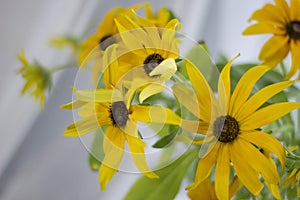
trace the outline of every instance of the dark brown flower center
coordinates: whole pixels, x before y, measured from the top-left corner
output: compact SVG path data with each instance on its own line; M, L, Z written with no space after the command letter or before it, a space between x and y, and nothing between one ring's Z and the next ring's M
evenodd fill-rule
M300 21L293 21L286 25L287 32L290 37L290 38L298 40L300 40Z
M156 53L149 55L145 60L143 64L144 64L143 66L146 73L148 76L152 71L152 70L160 64L164 59L160 54ZM152 77L156 77L159 75L154 75L156 76L152 76Z
M103 37L99 40L99 46L100 50L105 51L106 49L107 48L111 45L115 43L116 43L116 41L112 35L108 35Z
M115 125L121 128L124 128L126 125L127 121L129 118L129 112L126 107L125 103L123 101L120 101L112 103L110 113L111 111L111 117L110 115L113 125Z
M239 133L239 125L235 118L232 117L228 115L224 116L222 116L216 119L216 120L213 125L213 133L214 135L220 142L227 143L231 142L235 140Z

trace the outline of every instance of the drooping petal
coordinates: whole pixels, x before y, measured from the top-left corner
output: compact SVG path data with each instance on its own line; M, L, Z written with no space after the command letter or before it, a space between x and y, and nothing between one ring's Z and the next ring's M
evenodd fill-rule
M234 117L241 108L248 98L255 84L258 80L262 76L270 69L268 66L262 66L264 65L260 66L254 67L248 70L240 79L235 88L230 101L230 107L229 114Z
M238 120L242 120L254 113L254 112L268 100L275 95L282 91L286 88L290 86L296 82L292 81L283 81L285 82L281 82L270 85L263 88L256 93L247 100L243 105L235 116Z
M280 179L277 171L276 168L271 161L260 152L258 148L254 147L253 144L246 141L242 138L239 138L239 142L236 144L238 144L240 153L243 155L243 158L240 158L240 162L244 162L251 166L254 169L260 173L264 179L266 181L271 184L279 184ZM250 173L249 176L251 176Z
M191 200L200 200L198 199L209 200L215 199L217 198L215 194L214 187L213 189L213 185L214 184L210 183L209 177L202 182L194 189L190 190L187 195L188 195Z
M223 69L220 75L218 82L218 87L219 103L222 110L224 109L225 110L221 113L228 113L229 106L231 93L231 89L230 72L231 66L234 61L239 55L237 55L237 56L227 63Z
M247 159L247 157L240 152L240 147L242 146L238 144L239 142L237 139L232 145L230 149L230 157L233 164L234 169L239 179L252 194L257 195L259 194L263 187L263 185L259 180L259 173L251 167L248 163L243 160Z
M212 169L217 160L217 156L219 151L220 143L221 142L216 142L211 151L207 153L204 157L199 160L194 183L190 184L186 189L190 190L195 188L203 181L208 177L211 172Z
M261 109L260 109L248 117L243 120L240 121L240 129L243 131L250 131L259 128L276 120L280 118L295 109L300 108L300 103L296 102L282 102L284 103L279 103L271 105L268 106Z
M99 178L100 186L102 190L105 190L107 184L111 179L117 171L120 163L122 159L124 152L124 148L125 138L123 133L117 127L113 127L112 126L108 127L105 133L103 143L103 151L104 149L105 156L102 162L99 173Z
M229 147L229 145L227 144L221 144L220 147L219 153L217 157L216 169L215 178L215 188L216 194L219 199L223 199L225 200L229 198L229 184L230 166Z
M288 49L288 45L289 37L286 36L276 35L272 37L263 45L263 46L260 52L259 57L260 60L264 60L273 58L277 56L278 56L278 51L283 48Z
M160 178L151 170L146 161L144 150L146 144L138 138L137 137L133 137L129 135L126 135L126 139L128 143L131 155L134 162L137 168L146 176L150 178Z
M177 70L177 66L174 59L172 58L168 58L163 61L156 67L151 71L149 75L152 76L159 75L161 79L168 80L174 75Z
M285 78L286 80L290 79L293 75L295 75L298 70L299 72L300 66L300 48L299 41L292 40L290 44L291 44L291 51L292 63L291 68L289 72L286 76Z
M238 136L249 142L256 145L273 153L277 156L281 163L282 167L284 167L286 158L285 151L283 145L276 139L271 135L260 131L253 130L253 131L248 132L244 132Z
M130 107L132 112L131 115L132 119L136 122L138 121L148 123L158 123L167 124L180 125L181 121L181 118L171 110L167 108L165 108L161 106L146 106L138 105L134 105Z
M232 198L243 186L243 185L237 176L235 176L232 181L229 187L229 198Z
M263 34L272 34L283 35L285 34L285 30L282 30L278 28L272 23L257 23L259 24L254 24L250 26L244 30L243 35Z
M153 82L155 83L150 83L144 88L142 90L139 96L139 100L141 103L149 97L150 97L161 92L165 90L166 87L164 82L160 83L159 82L157 83Z
M136 93L139 88L142 88L148 85L149 83L148 81L140 78L135 78L130 85L131 85L125 96L124 101L125 103L127 108L129 108L133 97L135 93Z

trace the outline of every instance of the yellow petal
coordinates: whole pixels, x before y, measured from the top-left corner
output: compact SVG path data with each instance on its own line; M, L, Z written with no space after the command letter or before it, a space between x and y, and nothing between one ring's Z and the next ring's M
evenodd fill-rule
M231 148L230 149L230 157L233 164L234 169L239 179L252 194L257 195L259 194L263 187L263 185L259 180L259 173L255 170L246 162L245 163L243 158L247 159L247 157L240 152L240 148L245 148L240 145L238 140L233 143Z
M263 34L272 34L283 35L285 34L285 30L282 30L278 28L275 27L273 23L257 23L259 24L254 24L250 26L244 30L243 35Z
M76 93L78 100L90 102L109 102L122 101L123 99L122 95L121 94L118 90L104 89L98 89L94 90L77 90Z
M141 88L145 86L149 83L148 81L140 78L135 78L132 82L129 89L126 94L124 100L125 103L127 108L129 108L133 97L139 88Z
M134 105L130 107L132 112L131 116L132 118L136 123L138 121L148 123L156 123L167 124L180 125L181 123L181 118L171 110L167 108L165 108L161 106L146 106L138 105Z
M200 114L198 102L197 97L194 91L187 86L179 83L177 83L173 85L172 88L173 93L178 100L180 104L181 104L189 110L195 116L199 118L200 118ZM203 112L207 112L205 109ZM190 98L185 98L188 97ZM192 130L191 132L193 132Z
M64 136L75 137L81 136L91 132L94 131L102 125L99 124L106 125L107 125L108 121L108 119L107 118L100 122L97 120L96 116L91 116L79 120L68 126L66 130L64 132Z
M244 132L238 136L240 137L251 143L256 145L273 153L277 156L280 161L280 162L283 168L284 167L286 158L286 156L284 148L280 142L271 135L268 134L263 132L252 130L254 131L248 132Z
M218 156L217 157L216 169L215 178L215 186L216 194L219 199L225 199L223 200L229 199L229 185L230 165L229 148L229 144L221 144Z
M207 134L209 127L209 123L205 122L196 121L192 120L188 120L182 119L181 126L184 129L190 132L195 133Z
M240 129L243 131L253 130L257 128L259 128L272 122L280 118L295 109L300 108L300 103L294 102L282 102L284 103L279 103L267 106L257 111L253 114L238 123L240 123Z
M214 97L210 87L203 75L195 66L190 63L191 62L186 61L186 68L191 82L196 92L197 97L198 99L200 114L200 118L208 123L211 119L211 114L212 102Z
M278 186L278 185L273 184L269 184L266 182L267 185L272 194L276 199L281 200L282 199L281 196Z
M268 66L262 66L264 65L260 66L254 67L248 70L240 79L235 88L231 98L229 114L232 116L236 116L237 112L241 109L248 98L256 82L270 69Z
M290 14L289 16L290 11L287 3L285 0L274 0L277 6L276 6L278 11L278 15L280 15L284 20L285 18L285 22L291 21L290 20Z
M259 149L253 146L253 144L248 142L241 138L239 138L239 143L238 141L239 146L239 150L243 156L243 158L240 158L240 162L245 162L261 174L265 181L266 181L271 184L279 184L280 179L275 165L259 151ZM251 176L250 173L249 176Z
M288 45L289 38L285 36L276 35L272 37L265 43L260 52L259 57L260 60L264 60L270 58L278 56L277 53L281 48L286 48L287 43Z
M98 182L99 180L101 190L105 191L106 190L106 186L108 183L112 178L118 170L114 169L109 167L104 164L101 164L99 171Z
M76 100L75 100L71 102L60 106L60 108L70 110L74 110L79 108L86 104L87 103L82 101Z
M229 187L229 198L232 198L243 186L243 185L240 181L237 176L234 176L234 177Z
M296 72L299 71L300 67L300 47L299 43L294 40L292 40L291 43L291 51L292 63L291 68L289 72L286 76L285 78L286 80L290 79L293 75L295 75Z
M281 82L270 85L263 88L256 93L252 96L246 101L238 112L235 116L237 119L242 120L254 113L254 112L268 100L272 97L280 92L286 88L290 86L296 82L293 81L283 81L285 82Z
M172 58L168 58L163 61L156 67L151 71L149 75L151 76L160 75L160 79L161 78L165 80L168 80L174 75L177 70L177 66L174 59Z
M145 88L143 88L139 96L139 99L140 103L141 103L149 97L150 97L161 92L165 90L166 87L164 83L154 83L156 82L148 84Z
M103 146L103 148L105 155L101 165L99 175L99 179L100 185L102 190L105 190L106 186L106 185L111 179L117 171L120 163L122 159L124 152L124 146L125 138L123 134L118 128L114 127L108 127L104 135Z
M258 10L254 12L249 20L255 20L259 22L271 22L278 27L280 27L284 26L285 22L285 20L282 16L278 15L278 12L277 7L271 4L266 4L263 8Z
M159 178L150 168L147 163L146 160L144 152L144 147L145 149L146 144L138 138L127 135L126 136L132 158L137 168L146 176L150 178Z
M190 184L186 189L190 190L195 188L210 175L212 169L217 160L218 151L221 143L217 142L210 152L207 153L204 157L199 160L194 183Z
M221 111L223 113L228 113L229 106L231 93L230 76L230 71L232 64L234 61L239 55L237 55L237 56L227 63L223 69L220 75L218 82L218 88L219 102L221 109L222 107L223 112Z
M298 0L291 0L290 3L290 11L291 19L297 21L295 20L299 21L300 19L300 15L299 11L300 5L300 1Z
M207 178L194 189L190 190L187 195L188 195L191 200L197 200L201 199L206 200L210 200L214 199L211 197L216 194L214 194L213 186L210 182L209 178Z

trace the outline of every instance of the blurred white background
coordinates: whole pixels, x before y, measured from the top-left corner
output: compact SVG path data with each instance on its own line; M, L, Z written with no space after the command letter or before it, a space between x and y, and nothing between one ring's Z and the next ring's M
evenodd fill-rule
M68 61L68 54L51 49L48 44L50 37L59 34L67 34L80 35L92 24L100 22L105 13L114 6L129 6L143 1L133 0L129 1L113 0L108 1L100 0L56 0L52 1L42 0L0 0L0 11L1 42L0 51L0 131L0 200L17 200L21 199L30 200L47 200L57 199L61 200L104 199L121 199L138 176L122 173L118 173L110 183L106 192L101 192L98 185L98 173L90 171L87 161L88 153L78 139L63 137L63 132L67 125L73 121L72 113L59 109L59 105L69 102L72 97L70 88L73 84L77 69L68 69L55 77L53 90L47 101L46 109L42 111L30 96L19 96L24 81L15 73L20 66L15 56L24 48L29 60L37 58L43 63L50 66ZM267 1L255 0L250 1L246 0L237 1L233 0L199 0L151 0L152 5L156 10L163 6L169 7L181 19L183 26L181 31L196 40L205 40L215 60L221 53L231 58L241 52L241 56L236 62L257 61L257 55L266 38L259 36L245 37L240 34L249 25L247 21L253 11L261 7ZM187 199L183 188L189 183L184 183L182 191L176 199Z

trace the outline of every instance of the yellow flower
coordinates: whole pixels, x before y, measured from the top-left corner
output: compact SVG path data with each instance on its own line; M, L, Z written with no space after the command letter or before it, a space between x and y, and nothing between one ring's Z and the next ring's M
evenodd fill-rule
M288 177L285 179L284 184L285 185L289 184L290 183L292 188L294 188L297 182L298 182L297 194L299 198L300 196L300 181L299 183L300 177L300 168L294 168Z
M264 64L274 67L286 57L290 50L292 59L292 64L291 68L289 72L285 78L290 79L300 68L300 2L299 0L291 0L289 7L285 0L275 0L275 5L271 4L266 4L262 9L255 11L249 20L256 20L258 24L254 24L248 27L243 33L244 35L263 34L274 34L264 45L261 50L259 55L259 59L264 61ZM300 73L297 79L300 80Z
M51 88L52 83L51 80L51 74L49 70L43 67L37 63L31 63L26 59L24 50L22 50L18 56L19 61L21 62L23 66L18 70L18 74L21 74L22 76L26 81L25 85L23 87L21 92L22 94L29 93L36 99L39 100L40 105L43 105L45 102L45 91Z
M94 82L96 82L98 77L99 68L100 68L102 64L102 60L101 60L103 53L110 45L118 42L116 37L110 37L118 33L118 31L114 19L119 17L121 13L126 14L132 17L132 10L136 10L140 8L143 4L139 4L129 8L116 7L109 11L105 16L102 22L98 27L96 32L90 36L82 43L81 47L81 51L79 57L79 61L80 67L84 67L88 62L92 60L96 60L96 62L93 66L93 74L92 72Z
M168 22L174 18L172 12L165 7L163 7L159 10L157 14L155 14L151 8L151 5L147 3L145 6L146 15L146 19L147 19L153 23L158 27L162 27L161 28L165 27Z
M107 184L118 170L119 165L123 156L125 146L124 146L127 141L133 161L138 169L146 176L150 178L159 178L156 174L152 172L146 161L144 153L144 149L146 145L138 136L137 123L138 121L146 123L164 123L178 125L180 124L181 118L174 113L169 109L158 106L153 106L131 105L131 101L138 86L140 88L138 80L136 80L132 87L128 90L126 94L116 89L114 90L107 89L89 90L75 91L78 100L62 106L62 108L69 109L81 108L78 114L83 118L70 125L64 133L65 136L78 137L96 130L101 127L107 126L104 137L103 145L105 156L99 170L99 181L102 190L105 190Z
M195 127L190 128L208 135L204 141L207 150L199 161L194 183L187 187L189 190L196 187L209 176L214 165L216 166L215 171L215 186L216 194L219 199L228 199L229 195L229 187L230 167L232 163L236 175L244 186L254 195L258 195L263 187L259 179L260 174L268 184L278 185L280 180L277 170L273 162L260 152L259 148L265 149L276 155L284 167L286 157L284 149L280 142L272 136L257 129L274 121L293 110L300 107L300 103L292 102L285 102L273 104L262 108L260 108L268 99L294 83L293 81L286 81L270 85L260 90L249 97L257 80L270 69L266 66L257 66L247 71L240 79L231 96L231 90L230 71L233 59L223 69L220 75L218 83L218 98L217 100L203 75L197 68L188 62L186 64L187 71L191 82L196 93L197 102L191 101L192 97L186 98L191 90L181 88L175 85L172 90L179 101L201 120L200 124L207 124L202 128ZM183 128L188 125L182 124Z
M131 77L135 78L138 77L145 80L145 84L139 97L140 102L142 102L147 98L164 90L166 86L165 81L171 78L177 70L175 60L179 55L179 50L178 45L179 41L176 37L176 28L181 26L177 19L171 20L163 29L155 27L150 21L144 21L143 24L136 22L125 16L120 20L116 20L116 23L119 30L122 41L120 44L117 55L120 68L124 76L127 72L127 77ZM133 70L129 72L128 68ZM140 19L137 15L138 20Z
M196 187L188 192L188 195L191 200L216 200L217 198L215 190L215 185L214 181L212 184L209 179L210 178L207 178ZM242 185L236 176L235 176L232 181L229 187L229 198L233 197L237 192L241 189Z

